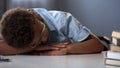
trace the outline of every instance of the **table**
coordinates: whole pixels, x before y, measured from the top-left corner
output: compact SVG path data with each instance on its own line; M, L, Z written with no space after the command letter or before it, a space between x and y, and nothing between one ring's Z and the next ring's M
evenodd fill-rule
M105 68L104 60L105 58L105 53L101 53L97 54L89 54L75 55L71 55L55 56L38 56L22 55L8 56L4 56L11 59L11 62L0 62L0 68Z

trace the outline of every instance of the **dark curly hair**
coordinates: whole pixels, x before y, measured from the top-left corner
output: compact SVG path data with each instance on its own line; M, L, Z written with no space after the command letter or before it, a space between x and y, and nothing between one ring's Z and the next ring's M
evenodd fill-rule
M10 46L17 48L22 48L26 47L31 43L34 38L34 25L33 27L35 20L35 19L34 15L26 10L27 9L21 8L15 8L11 9L5 12L5 13L2 17L1 21L2 27L2 32L1 32L4 39Z

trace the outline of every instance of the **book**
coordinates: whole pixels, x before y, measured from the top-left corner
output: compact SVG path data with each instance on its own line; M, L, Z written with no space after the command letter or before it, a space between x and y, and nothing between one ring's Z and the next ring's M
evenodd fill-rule
M112 38L112 43L115 45L120 46L120 39L113 37Z
M120 39L120 31L112 31L112 37L119 39Z
M111 37L112 35L112 44L110 46L110 50L106 52L106 56L105 60L106 68L120 68L120 31L113 31Z
M106 57L106 58L117 59L115 60L120 60L120 52L108 51L107 50Z
M107 58L106 61L106 65L115 66L120 67L120 60L113 59L109 58Z
M110 46L110 51L119 52L120 52L120 46L118 46L113 44L111 45Z
M120 46L120 31L112 31L112 36L111 34L112 38L112 42L115 46L116 45Z
M107 51L105 60L105 64L111 66L115 66L120 68L120 52L108 51Z

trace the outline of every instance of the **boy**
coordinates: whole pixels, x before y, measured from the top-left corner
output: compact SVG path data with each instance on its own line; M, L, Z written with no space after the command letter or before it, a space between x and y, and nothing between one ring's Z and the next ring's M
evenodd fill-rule
M17 54L29 52L32 52L32 54L43 55L58 55L75 54L83 54L98 53L102 51L103 51L104 46L98 38L92 33L91 33L89 29L84 26L78 21L69 13L61 11L49 11L43 8L34 8L30 9L20 8L15 8L7 11L3 16L1 20L1 31L3 38L4 39L0 40L0 54L7 54L5 55L13 54Z

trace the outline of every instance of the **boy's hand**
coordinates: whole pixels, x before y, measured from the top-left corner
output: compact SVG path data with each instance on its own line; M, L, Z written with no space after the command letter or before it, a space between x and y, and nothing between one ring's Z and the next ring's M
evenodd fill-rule
M62 48L66 48L66 46L70 43L64 42L66 43L57 43L45 45L41 45L35 49L35 51L39 51L52 50L60 50Z
M48 50L44 51L34 52L33 55L38 55L51 56L62 55L66 55L67 53L67 48L62 48L58 50L50 50L46 51Z
M67 54L67 49L68 43L53 43L55 44L43 45L39 46L41 47L36 48L34 52L32 53L35 55L63 55Z

